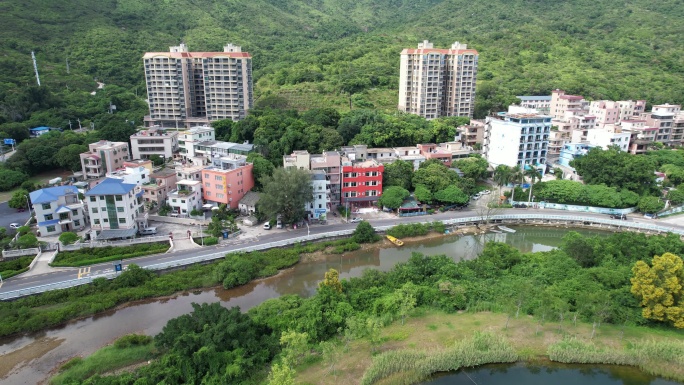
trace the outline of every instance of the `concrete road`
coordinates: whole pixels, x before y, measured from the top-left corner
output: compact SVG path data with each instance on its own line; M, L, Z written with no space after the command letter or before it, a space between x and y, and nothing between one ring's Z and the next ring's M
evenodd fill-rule
M2 202L4 203L0 203L0 227L3 227L7 229L9 233L15 231L9 229L9 224L15 222L21 225L25 224L29 218L29 213L28 209L23 212L17 212L17 209L10 208L7 202Z
M235 240L229 243L198 249L161 254L125 260L124 265L134 263L143 267L162 262L168 262L203 255L207 255L220 252L225 253L248 246L265 244L308 235L305 227L297 230L284 230L272 229L268 234L245 240ZM26 277L17 277L6 281L0 289L0 293L29 287L49 284L78 278L78 268L55 271L45 274ZM444 220L448 219L478 216L475 208L469 210L453 211L426 216L370 220L369 221L374 227L389 226L404 223ZM606 214L582 213L575 213L557 210L539 209L505 209L495 214L538 214L576 216L610 219ZM310 226L310 235L356 228L355 223L344 224ZM112 269L112 262L91 266L91 274L96 276L99 272ZM662 223L646 219L636 218L632 221L663 225L684 231L684 226Z

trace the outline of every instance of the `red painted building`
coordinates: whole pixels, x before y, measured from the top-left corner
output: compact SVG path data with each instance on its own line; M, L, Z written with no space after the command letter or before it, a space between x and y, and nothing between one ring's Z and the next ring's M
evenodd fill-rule
M373 160L368 160L361 162L353 163L344 158L342 168L342 174L341 203L345 205L349 204L350 208L373 207L382 194L382 178L384 166Z

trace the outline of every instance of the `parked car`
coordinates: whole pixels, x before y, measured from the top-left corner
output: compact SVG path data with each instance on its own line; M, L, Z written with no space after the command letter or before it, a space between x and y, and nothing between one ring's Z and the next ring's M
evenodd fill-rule
M263 229L266 230L271 230L271 227L270 222L266 222L265 224L264 222Z
M19 208L18 207L17 212L25 212L25 208Z
M18 223L12 223L8 226L12 229L16 229L15 230L20 228L22 226Z
M644 214L644 218L651 219L656 219L657 217L657 215L655 214Z
M470 198L473 200L478 200L480 197L480 195L478 194L474 195Z
M484 190L479 193L481 195L487 195L491 193L491 191L489 190Z
M148 235L153 235L157 234L157 230L156 227L147 227L149 228L140 229L139 232L141 236Z
M355 217L353 218L348 222L353 223L357 223L362 221L362 218L358 217Z
M611 213L610 218L615 219L628 220L628 219L627 215L623 214L612 214Z

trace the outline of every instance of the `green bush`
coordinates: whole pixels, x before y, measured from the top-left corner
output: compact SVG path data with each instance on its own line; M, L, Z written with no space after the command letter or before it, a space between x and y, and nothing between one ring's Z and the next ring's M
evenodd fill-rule
M109 246L101 248L85 248L74 251L67 251L59 252L51 265L60 267L79 266L83 266L112 261L132 258L166 252L170 247L168 242L157 242L155 243L149 243L118 247L114 246Z
M38 244L38 240L36 236L32 233L28 233L23 235L18 238L16 242L16 246L21 249L31 248L35 248Z
M432 224L411 223L413 224L401 224L393 227L387 230L387 234L398 238L410 237L426 235L428 233L432 230Z
M217 237L210 236L208 237L204 237L203 239L200 237L193 238L194 242L199 245L210 246L215 245L219 243L219 238Z
M353 234L352 233L352 238L354 242L361 243L369 243L376 242L379 238L375 233L374 228L366 221L361 221L357 226Z
M345 252L357 250L361 248L361 247L358 243L354 242L349 242L342 245L335 246L331 252L333 254L341 254Z
M145 345L149 344L153 342L153 337L145 335L133 334L123 336L115 341L114 346L119 349L130 348L128 347Z
M61 243L65 245L69 245L75 243L79 238L77 234L73 232L63 232L58 238Z
M17 259L0 262L0 275L4 280L11 277L22 273L28 271L28 267L36 256L24 256Z

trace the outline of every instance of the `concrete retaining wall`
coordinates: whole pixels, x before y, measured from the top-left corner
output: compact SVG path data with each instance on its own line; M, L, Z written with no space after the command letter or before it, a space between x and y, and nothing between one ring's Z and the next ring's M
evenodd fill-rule
M147 220L160 222L165 223L183 224L190 225L196 225L200 223L204 225L210 223L210 220L200 219L184 218L170 217L166 216L150 215Z

